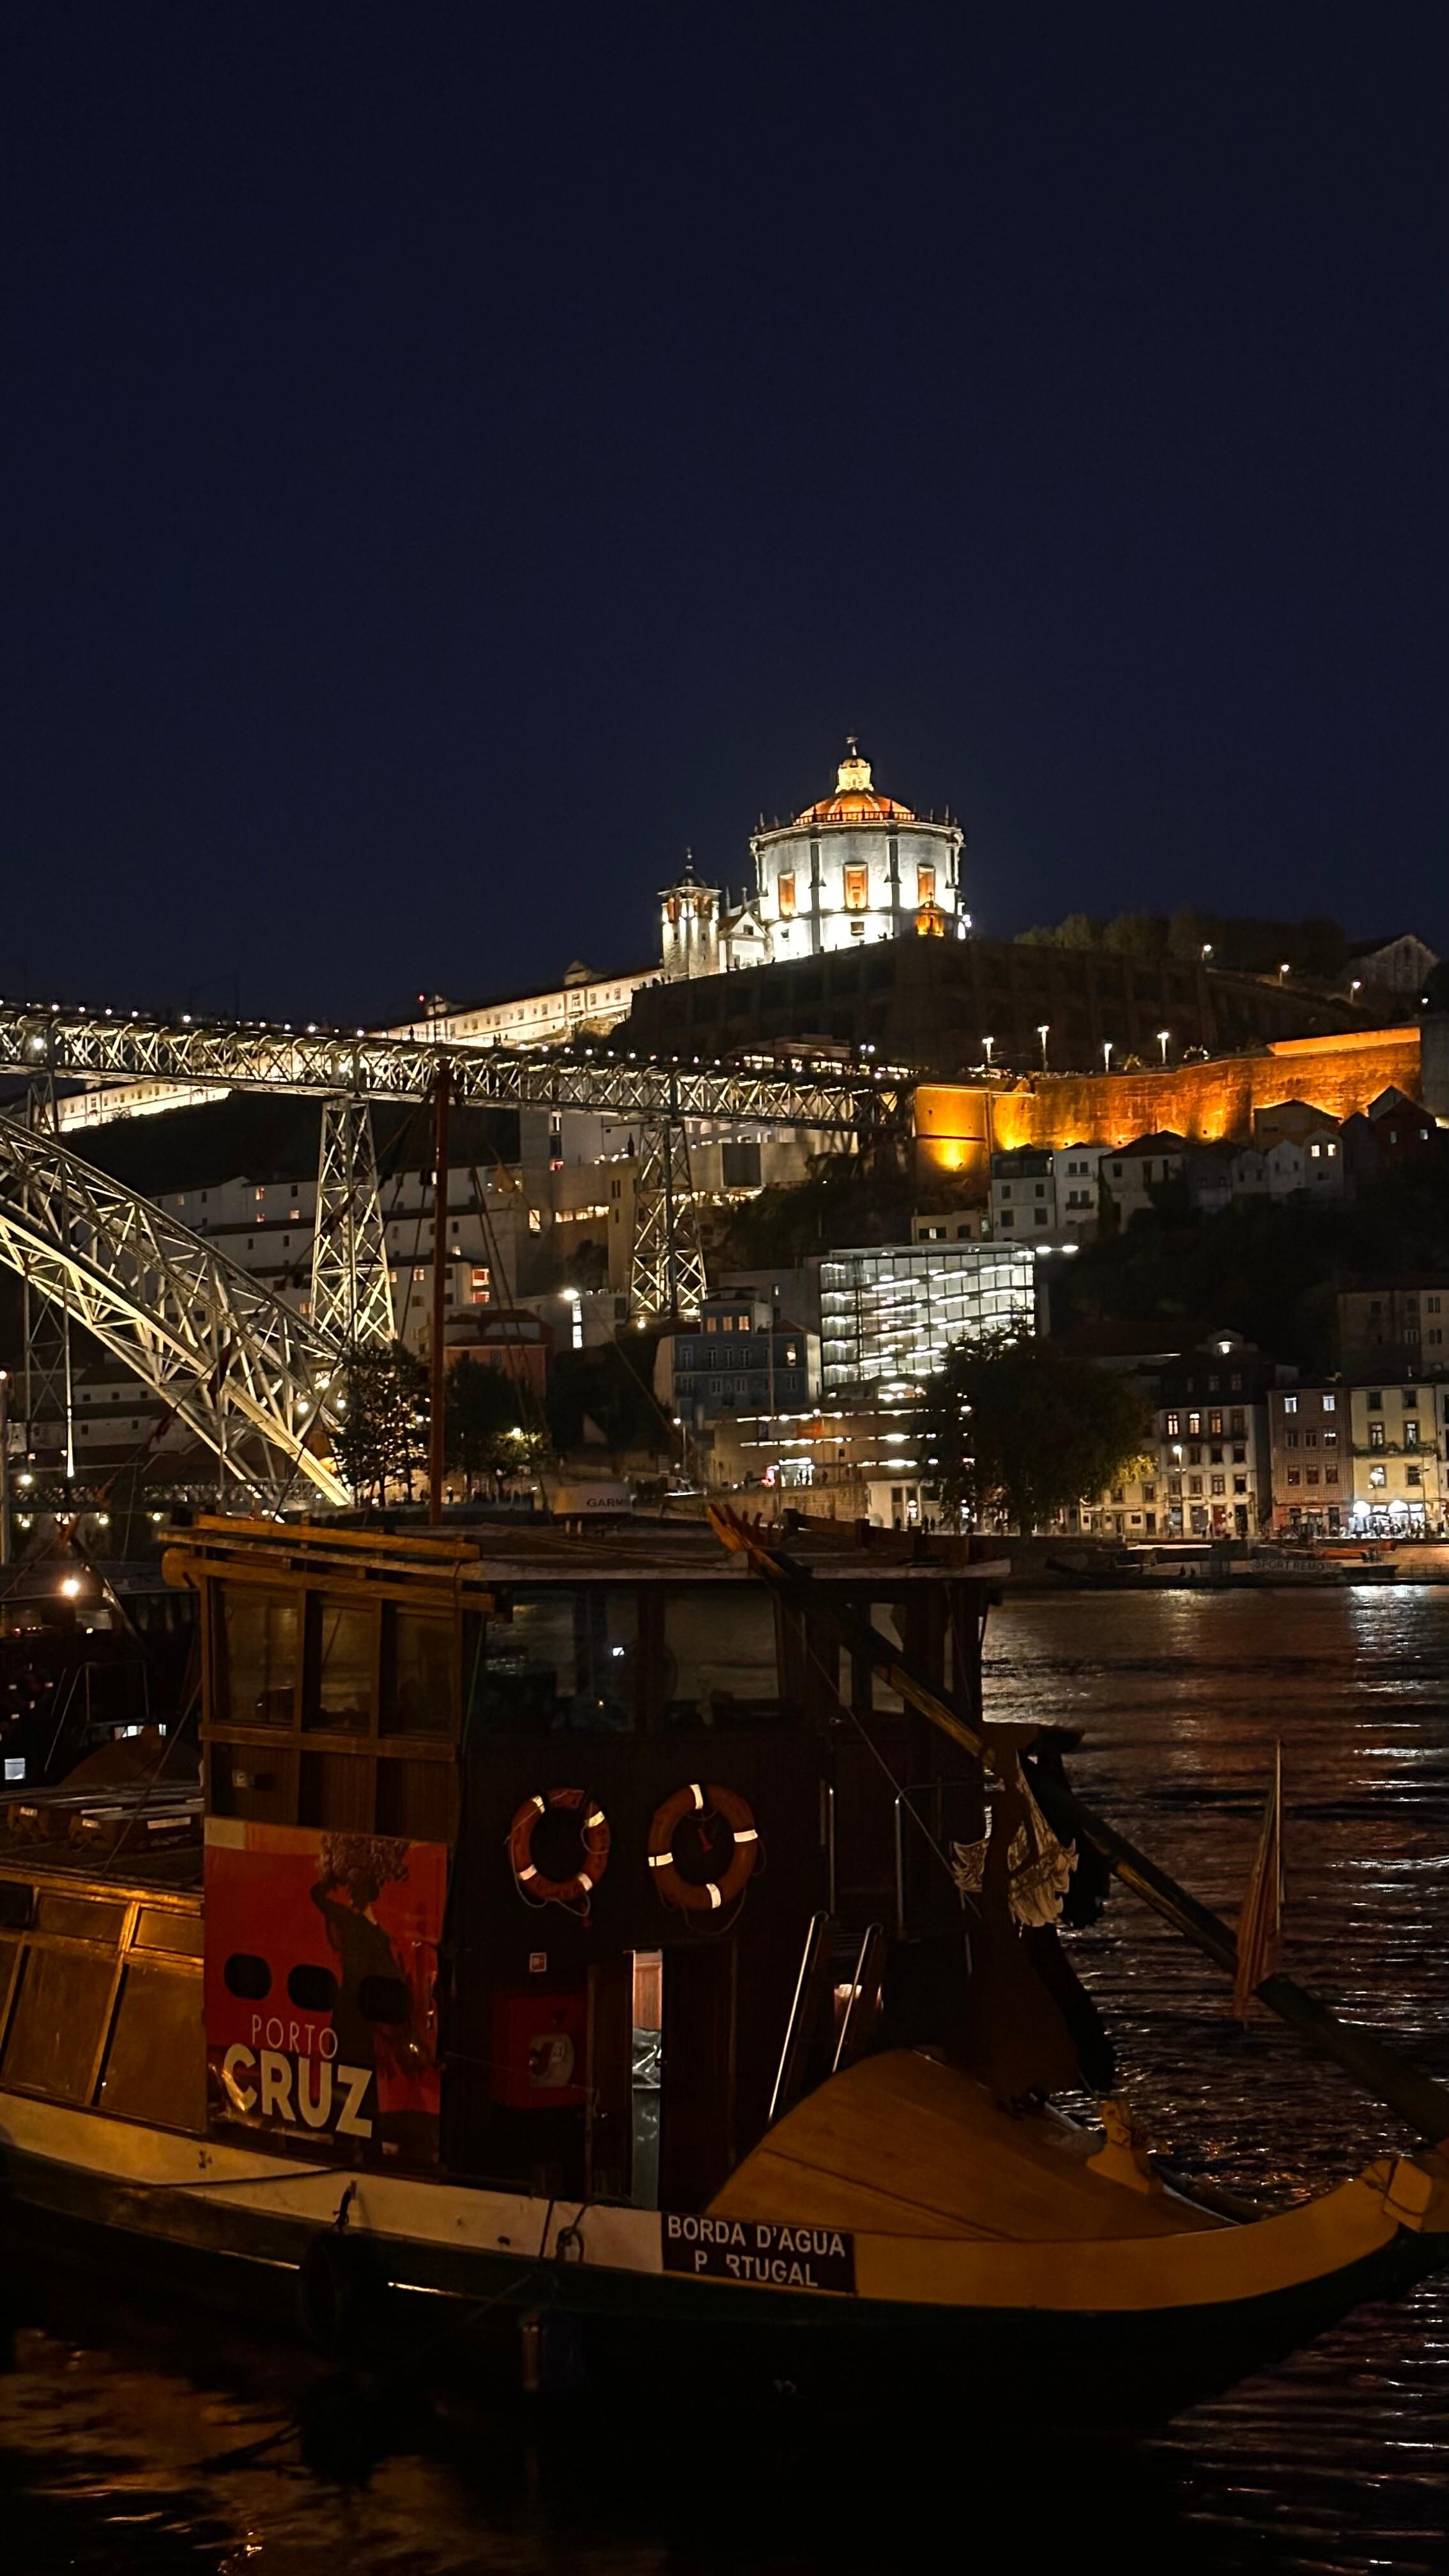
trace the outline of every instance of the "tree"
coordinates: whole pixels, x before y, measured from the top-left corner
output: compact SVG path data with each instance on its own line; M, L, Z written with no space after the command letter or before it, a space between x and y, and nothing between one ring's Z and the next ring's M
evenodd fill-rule
M353 1348L342 1361L342 1391L335 1407L334 1458L359 1503L384 1503L391 1488L401 1485L411 1501L414 1476L426 1466L428 1446L428 1398L426 1370L401 1342Z
M466 1496L471 1500L478 1480L489 1479L495 1489L500 1478L523 1461L527 1448L527 1431L520 1391L514 1380L486 1362L465 1353L448 1370L445 1390L444 1451L446 1465L462 1475Z
M917 1426L933 1485L955 1518L1002 1521L1024 1533L1048 1522L1065 1509L1120 1480L1143 1451L1153 1428L1145 1397L1127 1379L1067 1354L1055 1343L1028 1332L1001 1332L952 1348L942 1370L928 1383Z

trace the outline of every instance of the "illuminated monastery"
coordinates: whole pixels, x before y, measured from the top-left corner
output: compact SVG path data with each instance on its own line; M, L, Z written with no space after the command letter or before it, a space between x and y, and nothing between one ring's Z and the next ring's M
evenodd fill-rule
M733 907L719 889L700 884L691 870L662 893L662 974L670 981L813 956L883 939L962 936L971 924L960 902L961 829L949 818L925 818L873 787L871 768L851 736L833 793L804 808L790 823L760 824L750 842L756 886Z

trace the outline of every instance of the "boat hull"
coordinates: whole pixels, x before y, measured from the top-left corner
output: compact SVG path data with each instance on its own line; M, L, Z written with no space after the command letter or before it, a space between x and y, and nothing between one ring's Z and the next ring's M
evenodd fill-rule
M570 2224L580 2213L529 2202L533 2239L497 2251L408 2235L352 2232L377 2258L363 2297L322 2344L329 2358L431 2391L446 2387L488 2404L512 2402L523 2387L588 2390L592 2400L769 2403L785 2396L807 2408L975 2412L1084 2426L1138 2426L1160 2421L1296 2348L1363 2301L1397 2295L1441 2259L1445 2241L1401 2229L1351 2259L1288 2285L1207 2305L1052 2308L956 2304L746 2287L571 2258ZM45 2274L56 2263L158 2303L196 2301L290 2336L308 2332L308 2267L319 2239L333 2237L348 2176L318 2173L317 2216L238 2205L225 2193L105 2176L9 2145L0 2218L13 2297L42 2310Z

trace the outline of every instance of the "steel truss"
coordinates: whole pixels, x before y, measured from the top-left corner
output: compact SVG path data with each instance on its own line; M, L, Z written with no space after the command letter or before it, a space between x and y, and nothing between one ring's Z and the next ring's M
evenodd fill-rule
M243 1487L269 1505L277 1492L279 1463L331 1506L348 1502L348 1490L331 1465L308 1445L325 1413L337 1356L336 1347L254 1278L163 1211L82 1161L55 1137L0 1115L0 1257L35 1292L58 1305L146 1384Z
M706 1273L685 1128L678 1118L644 1122L639 1136L629 1303L631 1316L667 1318L697 1317L706 1288Z
M782 1071L633 1057L599 1046L576 1051L518 1051L410 1039L216 1023L197 1025L110 1013L0 1003L0 1070L89 1085L142 1083L212 1090L257 1089L409 1101L432 1095L440 1065L449 1066L455 1104L588 1111L630 1119L684 1118L834 1131L874 1131L900 1112L906 1077L824 1067Z
M56 1302L36 1290L27 1275L22 1282L22 1323L24 1350L22 1381L22 1407L26 1456L32 1462L50 1462L66 1480L74 1476L75 1462L71 1319L68 1298ZM52 1138L59 1134L55 1083L44 1077L27 1088L23 1121L33 1134Z
M344 1349L394 1340L394 1314L370 1108L365 1098L328 1098L323 1100L312 1260L310 1319L315 1332Z

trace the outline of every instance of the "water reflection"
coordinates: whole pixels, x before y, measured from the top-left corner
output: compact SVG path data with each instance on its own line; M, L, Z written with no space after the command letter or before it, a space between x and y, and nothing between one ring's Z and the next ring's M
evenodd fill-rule
M579 2570L579 2576L810 2576L919 2566L957 2514L961 2563L974 2554L965 2483L937 2454L799 2458L789 2438L734 2446L709 2427L674 2449L642 2423L597 2457L499 2425L427 2425L355 2495L308 2474L291 2428L312 2376L306 2363L275 2348L216 2338L207 2323L53 2304L47 2332L22 2335L18 2371L0 2383L0 2518L6 2566L122 2576L312 2576L452 2576L452 2570ZM1319 1594L1052 1598L1004 1607L988 1633L990 1706L1083 1727L1076 1783L1210 1902L1231 1913L1241 1896L1276 1738L1284 1740L1289 1968L1354 2014L1398 2031L1435 2070L1449 2076L1449 1962L1443 1937L1443 1876L1449 1865L1449 1591L1367 1589ZM1430 2281L1404 2304L1361 2313L1296 2360L1184 2419L1152 2445L1051 2454L1049 2484L1028 2427L1021 2463L992 2458L992 2492L1022 2519L1013 2552L1033 2561L1197 2571L1316 2571L1316 2576L1440 2569L1449 2507L1449 2287ZM1165 2151L1233 2186L1286 2196L1346 2171L1398 2136L1393 2123L1272 2023L1238 2031L1219 1976L1122 1895L1073 1952L1110 2012L1133 2105Z

